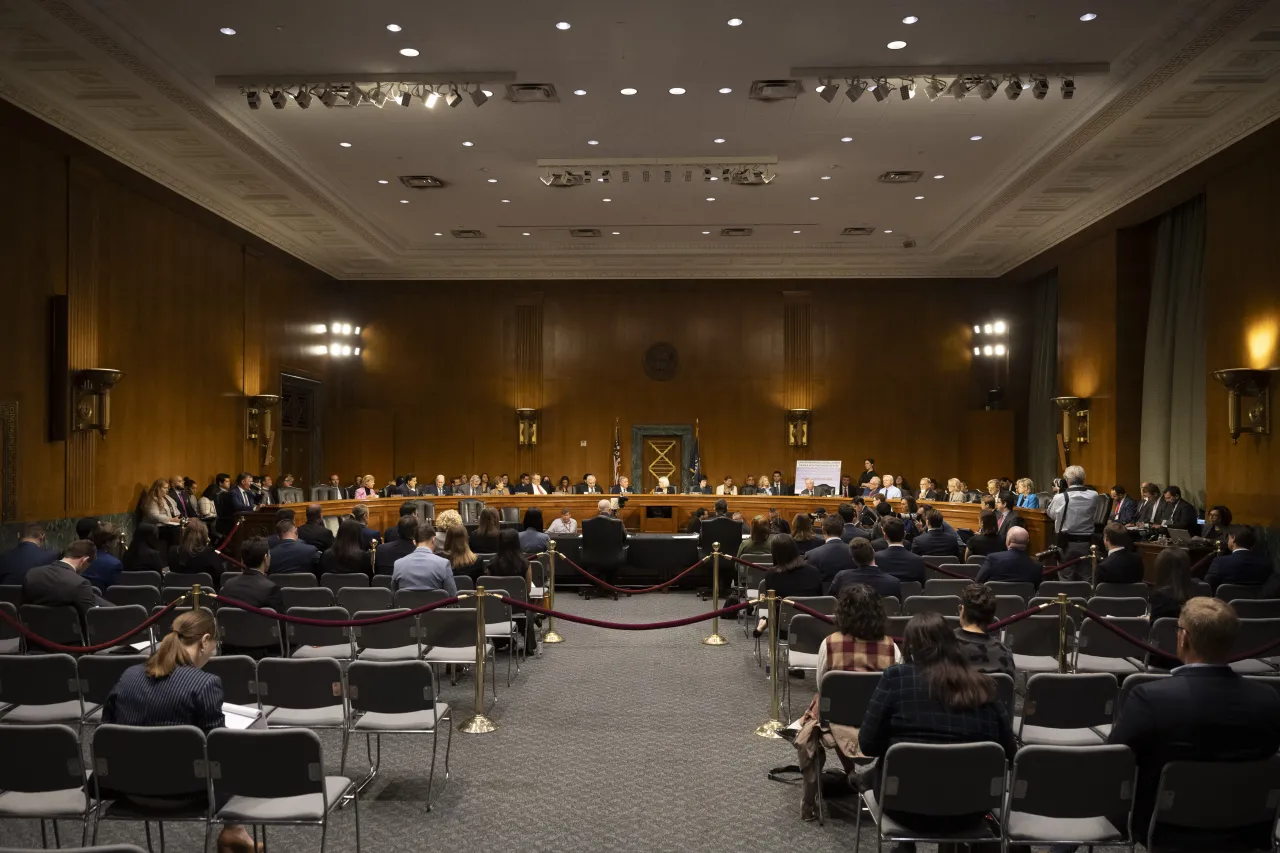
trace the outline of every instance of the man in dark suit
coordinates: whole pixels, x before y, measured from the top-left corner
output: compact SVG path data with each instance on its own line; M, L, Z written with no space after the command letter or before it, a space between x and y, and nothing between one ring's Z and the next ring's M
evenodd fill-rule
M292 520L285 519L278 522L275 529L280 542L269 549L270 569L275 575L290 572L315 572L321 555L315 546L299 540L297 530Z
M220 531L229 531L234 524L235 516L240 513L251 512L257 507L258 499L251 490L252 480L252 475L247 472L241 472L230 489L219 494L217 506L219 527Z
M240 555L247 571L226 581L220 591L228 597L259 608L271 608L280 612L284 611L283 597L279 585L267 576L268 572L279 574L289 571L276 565L272 555L278 549L269 549L265 537L253 537L244 542Z
M510 494L534 494L531 475L527 473L522 473L519 477L519 482L515 485L510 487Z
M1011 527L1022 526L1022 521L1015 511L1016 497L1013 493L1005 491L997 494L995 498L995 509L997 520L997 534L1003 541Z
M380 533L368 526L369 512L367 506L362 504L354 507L351 513L352 518L362 525L362 543L365 550L368 550L374 542L380 541Z
M422 490L422 494L434 496L447 496L453 493L447 484L444 475L437 474L433 484L427 486Z
M306 512L306 523L298 529L298 538L302 541L311 545L322 552L333 546L334 540L334 535L323 522L323 507L317 503L308 505Z
M338 491L339 495L339 499L352 499L354 496L354 488L350 486L342 486L340 476L336 474L331 474L329 478L329 487Z
M1109 521L1125 525L1134 523L1137 519L1139 510L1138 505L1133 499L1128 496L1124 487L1116 484L1111 490L1112 506Z
M81 575L96 557L96 548L90 540L76 540L68 546L62 558L50 564L31 568L26 574L22 583L22 600L24 604L34 604L50 606L72 606L77 608L86 637L88 632L84 625L85 615L93 606L112 606L97 595L90 581Z
M786 483L783 479L782 472L778 470L774 470L772 478L771 491L773 495L786 496L792 494L794 490L792 484Z
M396 560L413 553L417 545L416 539L419 523L415 515L411 513L400 517L395 529L396 535L394 539L389 539L375 550L374 573L392 575Z
M840 483L836 491L837 496L848 499L854 497L860 490L852 484L851 479L848 475L842 475L840 479Z
M1108 583L1138 583L1144 580L1144 568L1140 557L1131 550L1131 539L1124 525L1118 522L1110 522L1104 527L1103 540L1107 552L1105 558L1098 563L1097 581Z
M876 554L866 539L860 537L848 546L855 567L840 571L833 580L827 594L838 598L840 594L846 587L856 584L864 584L870 587L881 597L896 597L901 600L901 581L896 577L887 573L876 565Z
M275 520L276 524L282 521L288 521L295 524L295 514L292 509L277 509L275 516ZM267 538L268 548L273 548L280 543L280 537L278 532L274 532ZM273 532L277 529L273 527Z
M871 539L870 530L861 526L858 511L862 506L850 503L840 503L837 509L838 514L844 524L840 538L848 545L855 538L861 537Z
M399 509L399 518L403 518L406 516L416 516L417 508L416 504L410 500L402 503ZM396 540L399 537L398 524L384 530L381 539L382 543L388 543Z
M1134 523L1157 525L1161 519L1161 511L1164 504L1161 498L1161 491L1158 485L1150 482L1144 482L1141 488L1142 500L1136 511Z
M882 571L895 577L901 581L915 581L923 585L927 578L927 567L922 557L904 547L905 526L902 520L896 517L888 517L882 524L882 531L887 544L883 551L875 553L875 563Z
M976 578L977 582L996 581L1029 582L1037 589L1043 578L1043 567L1026 553L1029 540L1029 535L1026 529L1021 527L1013 527L1006 538L1007 550L992 553L987 556L979 570Z
M584 567L611 585L616 585L618 571L625 562L627 533L622 521L613 517L608 499L602 499L598 505L598 515L582 522L581 557ZM618 593L602 589L600 594L611 595L617 601Z
M822 533L825 540L824 544L807 552L804 556L805 561L819 570L824 588L828 588L839 573L854 569L853 556L850 551L850 547L843 542L841 537L844 527L843 519L838 515L829 515L822 523Z
M618 479L618 483L610 487L610 494L629 495L634 494L629 479L626 475L620 475Z
M1254 529L1247 525L1229 525L1226 532L1227 554L1214 558L1205 576L1205 580L1215 590L1222 583L1253 585L1266 583L1271 574L1271 564L1267 558L1253 550L1257 540Z
M1178 619L1177 656L1184 663L1167 678L1136 686L1128 696L1108 740L1132 748L1137 761L1138 777L1134 801L1133 830L1139 841L1149 847L1147 833L1162 769L1170 761L1248 761L1270 758L1280 749L1280 697L1271 687L1252 683L1234 672L1227 663L1236 640L1238 620L1230 605L1213 598L1198 597L1187 600ZM1157 834L1193 849L1271 849L1271 821L1256 826L1221 830L1192 830L1181 827L1156 828Z
M419 495L418 484L416 474L411 473L405 475L403 483L397 487L396 495L407 497L413 497Z
M595 475L589 473L584 476L583 481L574 487L575 494L600 494L602 491L598 485Z
M954 557L956 563L963 562L963 547L956 535L946 532L943 528L944 520L940 511L933 509L927 512L926 520L929 530L916 537L912 545L912 551L921 556L943 556Z
M814 485L814 480L811 478L805 478L804 483L804 488L799 492L799 496L816 496L816 491Z
M1161 507L1160 518L1167 528L1183 529L1194 532L1198 530L1196 510L1194 506L1182 498L1180 488L1174 485L1170 485L1165 490L1163 496L1164 505Z
M14 548L0 555L0 585L20 585L30 569L40 566L50 565L59 559L58 554L45 548L46 532L43 525L34 522L24 524L21 529L19 542Z
M176 475L171 478L169 495L174 501L180 517L185 518L198 517L196 508L186 492L184 486L186 478L182 475Z

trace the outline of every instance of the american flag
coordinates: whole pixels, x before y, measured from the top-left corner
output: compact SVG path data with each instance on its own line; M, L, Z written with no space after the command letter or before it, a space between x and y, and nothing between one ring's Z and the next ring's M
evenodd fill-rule
M615 421L615 432L613 440L612 452L613 468L613 476L612 480L614 485L618 484L619 478L621 455L619 432L617 421Z

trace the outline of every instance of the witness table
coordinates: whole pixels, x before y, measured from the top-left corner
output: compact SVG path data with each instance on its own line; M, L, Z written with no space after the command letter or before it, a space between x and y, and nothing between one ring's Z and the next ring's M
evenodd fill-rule
M1178 548L1188 552L1191 565L1195 566L1197 562L1216 550L1216 544L1211 542L1193 543L1189 546L1185 546L1146 541L1148 542L1138 542L1136 546L1144 567L1144 581L1149 584L1154 584L1156 580L1155 566L1159 554L1168 548ZM1202 578L1205 569L1198 573Z

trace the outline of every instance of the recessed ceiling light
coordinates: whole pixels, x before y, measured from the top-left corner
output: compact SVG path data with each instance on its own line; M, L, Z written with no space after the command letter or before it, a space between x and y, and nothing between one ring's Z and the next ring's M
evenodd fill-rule
M530 232L522 232L522 236L530 236Z
M386 29L391 32L400 32L402 28L400 25L392 23L387 25Z
M946 176L940 174L932 176L934 177L932 178L936 180L938 179L942 179Z
M702 231L701 233L704 235L708 235L712 232L708 231Z
M729 94L733 92L732 88L728 87L722 87L717 91L721 94Z
M714 202L716 198L712 197L707 197L705 200L708 202Z
M815 201L819 200L819 197L815 196L809 197L810 202L811 201Z
M741 26L745 22L740 18L732 18L727 21L728 26L735 27Z
M409 201L405 199L401 199L400 201L399 199L399 203L403 204L407 204L410 202Z
M497 179L495 178L490 178L486 180L488 181L486 182L493 183L497 183Z
M826 175L822 176L821 175L821 180L831 180L831 176Z
M686 89L682 87L673 87L669 89L669 93L673 95L682 95L686 93Z
M970 137L970 141L980 141L984 138L980 135L974 135Z
M799 234L802 232L799 230L793 230L792 234Z
M620 232L614 231L610 233L615 236L620 235Z
M221 34L230 36L236 34L236 29L229 27L223 27L219 30Z
M884 232L885 234L889 234L893 233L892 229L885 229Z
M914 197L915 200L923 200L925 196L921 195L919 195Z
M412 48L403 48L398 52L402 55L408 57L417 57L419 54L419 50Z
M510 203L510 200L508 199L503 199L502 198L501 203Z
M631 87L627 87L620 90L621 94L625 96L629 96L637 94L637 89Z
M588 140L587 143L589 145L597 145L599 144L598 140Z
M726 140L723 138L716 138L712 141L717 144L723 144Z
M434 236L441 237L443 236L442 232L436 232L435 231Z
M465 147L473 147L474 143L471 141L463 141L461 144Z
M603 198L602 201L608 203L606 202L611 202L611 198Z
M377 183L385 185L389 183L389 181L385 179L379 179Z
M493 92L489 90L482 90L483 94L488 98L492 98L493 96Z
M847 137L842 137L840 141L844 143L848 143L853 141L852 137L845 136Z
M573 89L573 94L577 96L583 96L587 94L586 89Z
M1089 12L1091 13L1086 13L1080 16L1079 20L1086 22L1095 20L1098 14Z
M918 16L910 15L903 18L902 23L910 25L915 23L919 20Z
M348 148L352 147L352 143L348 142L340 142L339 144L341 147Z
M562 21L555 24L556 29L563 31L567 31L571 28L571 24L568 22Z
M906 47L906 41L896 40L888 43L887 47L892 50L898 50L902 49Z

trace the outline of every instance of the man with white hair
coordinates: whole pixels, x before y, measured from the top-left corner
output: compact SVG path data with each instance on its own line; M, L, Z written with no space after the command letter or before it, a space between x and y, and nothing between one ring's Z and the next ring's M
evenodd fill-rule
M1066 468L1063 477L1069 488L1054 497L1047 512L1055 524L1057 546L1062 553L1063 562L1088 554L1094 528L1095 506L1099 497L1097 492L1085 485L1085 471L1081 466L1073 465ZM1082 580L1090 578L1091 568L1085 560L1059 572L1059 580Z
M1040 564L1026 553L1029 541L1029 535L1026 529L1021 527L1012 527L1006 537L1007 550L993 553L988 555L979 570L976 579L979 584L991 580L998 581L1029 582L1038 587L1043 577L1043 570Z
M889 500L900 500L902 497L901 489L894 484L894 475L887 473L883 475L881 482L884 484L879 491L884 494L885 498Z

